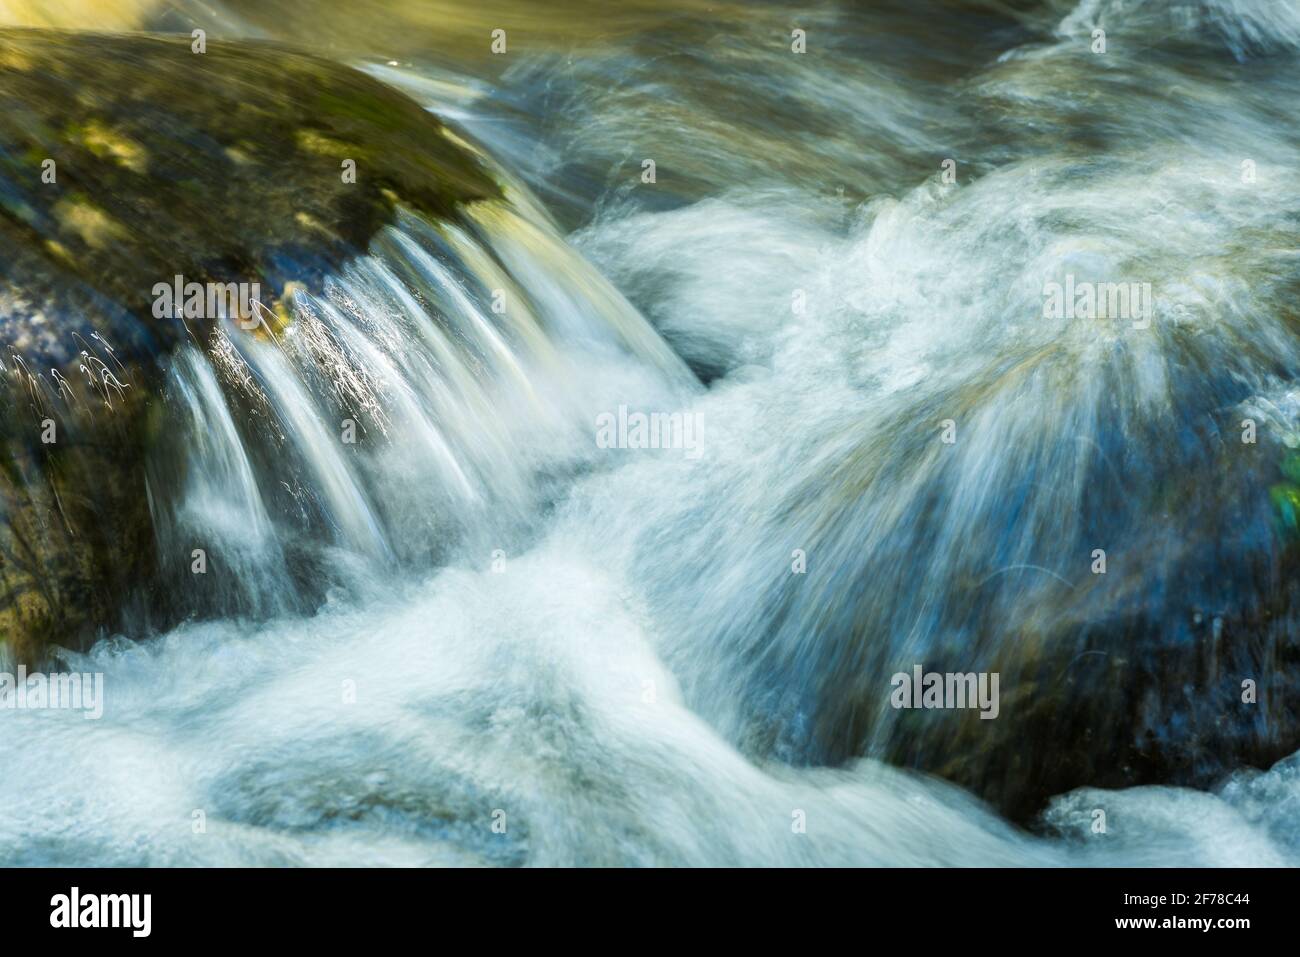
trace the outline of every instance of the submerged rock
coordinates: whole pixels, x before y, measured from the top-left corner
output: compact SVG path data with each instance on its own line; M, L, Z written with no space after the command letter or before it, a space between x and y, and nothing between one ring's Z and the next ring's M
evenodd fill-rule
M160 399L168 356L183 342L211 347L221 317L174 316L155 308L159 283L256 283L263 325L245 335L264 336L288 320L284 303L292 289L317 289L323 277L363 251L400 206L437 221L455 218L464 204L501 195L477 157L420 106L361 73L274 45L211 42L204 53L193 52L188 38L115 37L32 30L0 30L0 334L5 379L0 394L0 641L22 660L37 660L51 644L76 647L118 622L126 608L160 606L155 541L144 454L169 429Z
M1203 376L1214 345L1179 329L1160 329L1171 369L1196 371L1195 384L1177 383L1200 416L1091 416L1069 392L1077 364L1036 357L1000 380L955 388L929 405L872 424L870 439L837 446L750 538L770 577L750 588L763 599L727 620L696 598L711 627L707 646L744 663L744 680L707 674L691 689L692 700L729 702L716 719L751 753L811 764L838 764L863 754L942 776L972 791L1018 822L1031 823L1052 797L1085 785L1116 789L1156 783L1209 788L1243 766L1267 768L1300 747L1300 555L1292 456L1272 422L1253 445L1240 441L1242 417L1266 418L1245 406L1248 356L1233 353L1222 372ZM997 674L997 700L988 708L974 698L894 701L892 679L917 670L979 682ZM703 542L695 575L737 563L727 546ZM1134 400L1130 391L1090 387L1088 397L1110 412ZM948 408L962 415L957 442L945 446L936 427ZM808 563L791 572L791 548Z

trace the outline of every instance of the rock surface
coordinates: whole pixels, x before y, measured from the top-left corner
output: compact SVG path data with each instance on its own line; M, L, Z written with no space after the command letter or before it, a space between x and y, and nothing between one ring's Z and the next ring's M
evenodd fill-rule
M310 288L361 251L400 205L433 218L453 217L461 204L498 196L497 185L468 150L419 105L359 72L269 44L210 42L201 54L186 39L108 36L17 29L0 31L0 344L5 373L0 395L0 641L20 660L37 661L50 645L78 647L117 621L125 603L148 607L155 566L144 458L164 424L159 374L167 355L181 341L207 342L214 319L157 318L154 287L181 274L187 283L257 283L268 315L286 319L280 300L294 287ZM347 160L355 162L355 182L344 175Z

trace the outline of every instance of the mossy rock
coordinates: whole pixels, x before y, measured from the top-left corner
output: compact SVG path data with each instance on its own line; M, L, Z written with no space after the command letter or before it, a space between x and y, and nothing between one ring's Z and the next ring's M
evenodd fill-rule
M77 647L118 622L124 603L149 604L156 566L144 460L166 418L160 393L167 356L179 342L207 337L195 323L154 315L155 286L181 274L187 283L258 283L263 304L283 318L279 300L289 288L314 288L367 246L400 206L439 220L456 217L463 204L499 197L501 191L474 154L418 104L358 71L271 44L210 42L205 53L193 52L189 38L92 35L40 30L0 29L0 246L0 353L6 372L0 394L0 456L0 639L25 660L37 660L50 643ZM355 182L343 175L346 160L355 161ZM56 441L43 441L48 422L54 422Z
M498 187L469 152L453 140L439 121L409 99L357 71L268 44L211 42L203 54L193 53L188 39L86 35L30 30L0 30L0 239L15 254L0 265L7 328L22 309L50 316L40 329L24 328L22 341L5 329L10 344L66 354L71 342L67 322L78 310L124 310L135 322L112 315L119 350L163 349L184 332L179 323L152 318L153 286L178 274L197 282L260 282L264 294L275 295L291 281L308 283L364 246L400 203L435 217L451 216L461 203L497 196ZM356 162L356 183L343 182L346 159ZM55 183L41 179L45 160L54 160Z

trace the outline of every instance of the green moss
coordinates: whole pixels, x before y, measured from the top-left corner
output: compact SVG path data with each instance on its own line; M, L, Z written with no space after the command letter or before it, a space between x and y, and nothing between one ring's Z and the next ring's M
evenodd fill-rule
M268 44L211 42L205 55L192 53L188 38L101 36L30 30L0 30L0 180L0 343L5 370L0 376L0 638L23 660L38 661L50 644L82 646L102 627L116 627L124 600L147 602L157 571L143 465L166 415L157 397L163 359L186 333L184 323L153 317L154 286L181 274L189 282L258 282L266 304L284 316L275 293L298 284L310 287L366 247L400 203L433 218L455 218L463 204L499 197L499 188L474 157L419 105L357 71ZM115 357L100 356L130 387L109 408L78 371L83 347L96 351L96 332L112 344ZM81 401L69 404L51 388L59 368ZM57 445L40 443L40 422L47 414L59 424ZM342 162L356 160L356 183L343 182ZM42 181L46 159L56 162L57 182Z
M0 62L24 62L28 69L0 71L0 243L20 251L0 264L0 281L63 313L76 310L66 291L79 282L110 298L150 331L150 347L164 347L183 330L151 316L153 285L181 273L188 281L257 282L271 292L291 281L308 282L364 248L400 202L435 218L455 217L463 204L500 195L497 186L472 154L448 137L440 121L409 99L357 71L273 45L211 42L205 55L192 53L189 40L141 36L97 36L44 31L0 30ZM42 183L42 161L57 163L57 183ZM350 159L357 163L356 183L344 183L342 163ZM304 237L301 221L320 225Z

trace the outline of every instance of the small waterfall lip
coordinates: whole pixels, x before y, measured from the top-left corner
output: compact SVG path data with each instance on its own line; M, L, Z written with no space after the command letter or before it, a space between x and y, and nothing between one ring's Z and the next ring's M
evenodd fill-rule
M251 334L228 316L207 333L198 327L170 363L167 401L191 442L167 443L150 467L147 491L165 564L176 565L202 541L238 572L218 602L240 611L275 609L269 589L293 593L305 555L316 575L348 553L380 569L444 560L458 549L476 547L485 553L512 539L537 511L547 473L593 467L599 460L591 435L596 413L627 397L606 391L622 369L659 405L688 401L699 385L641 316L546 225L512 211L508 202L477 204L458 222L436 223L405 208L374 237L368 253L356 257L313 289L295 288L284 297L282 317L263 309L264 324ZM593 363L611 370L608 377L586 374Z

